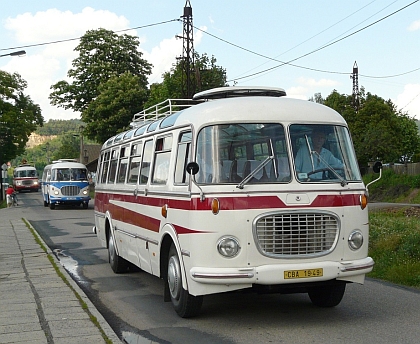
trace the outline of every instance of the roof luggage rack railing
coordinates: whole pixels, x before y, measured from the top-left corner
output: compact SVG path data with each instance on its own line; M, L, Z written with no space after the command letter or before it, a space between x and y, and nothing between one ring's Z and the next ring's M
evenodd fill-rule
M190 107L197 104L202 103L202 101L200 101L189 99L168 99L164 101L145 109L138 113L134 114L132 121L129 125L134 128L139 126L148 121L153 121L163 117L166 117L172 114L180 111Z

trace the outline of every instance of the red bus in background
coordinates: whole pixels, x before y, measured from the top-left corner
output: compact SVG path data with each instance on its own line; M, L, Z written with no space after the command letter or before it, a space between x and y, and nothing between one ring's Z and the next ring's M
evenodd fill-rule
M36 168L29 164L23 164L15 168L13 175L13 186L15 191L19 192L23 190L35 191L38 192L40 187L38 174Z

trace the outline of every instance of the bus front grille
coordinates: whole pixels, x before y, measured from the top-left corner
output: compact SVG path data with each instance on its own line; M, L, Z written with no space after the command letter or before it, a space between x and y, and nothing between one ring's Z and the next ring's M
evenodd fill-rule
M22 180L22 185L28 185L26 186L31 185L33 184L33 180Z
M79 195L80 191L80 187L76 186L65 186L61 188L61 191L62 195L67 196L75 196Z
M278 213L261 216L254 221L253 232L255 241L260 252L264 255L275 258L300 258L326 255L333 250L338 240L340 223L338 217L330 213L300 212L286 213Z

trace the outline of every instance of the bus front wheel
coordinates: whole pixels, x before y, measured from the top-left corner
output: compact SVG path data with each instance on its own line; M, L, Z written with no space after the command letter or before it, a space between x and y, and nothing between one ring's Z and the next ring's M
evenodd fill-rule
M345 282L338 282L335 284L324 286L312 287L308 289L308 294L313 304L320 307L334 307L338 305L341 301L344 295L346 284Z
M199 312L201 308L203 300L203 296L194 296L188 293L182 286L182 275L180 261L176 250L173 244L169 250L168 263L167 282L168 284L171 301L175 310L179 316L183 318L187 318L196 316Z
M111 233L109 233L108 244L108 252L109 262L112 269L115 273L121 273L126 271L128 267L128 262L123 258L119 256L118 255L116 251L114 238Z
M50 202L49 206L51 210L54 210L55 208L55 203L52 203Z

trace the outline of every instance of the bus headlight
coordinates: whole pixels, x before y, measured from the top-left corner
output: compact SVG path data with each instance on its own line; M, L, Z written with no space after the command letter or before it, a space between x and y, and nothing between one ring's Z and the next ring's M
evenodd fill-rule
M59 195L59 191L58 190L54 190L54 194L57 195Z
M233 237L223 237L218 241L217 245L217 249L219 253L223 256L227 258L232 258L236 256L239 252L241 248L237 239Z
M88 193L88 189L87 191L86 189L82 191L83 195L87 195Z
M363 236L361 232L357 230L354 230L350 235L348 239L348 243L351 250L358 250L363 244Z

